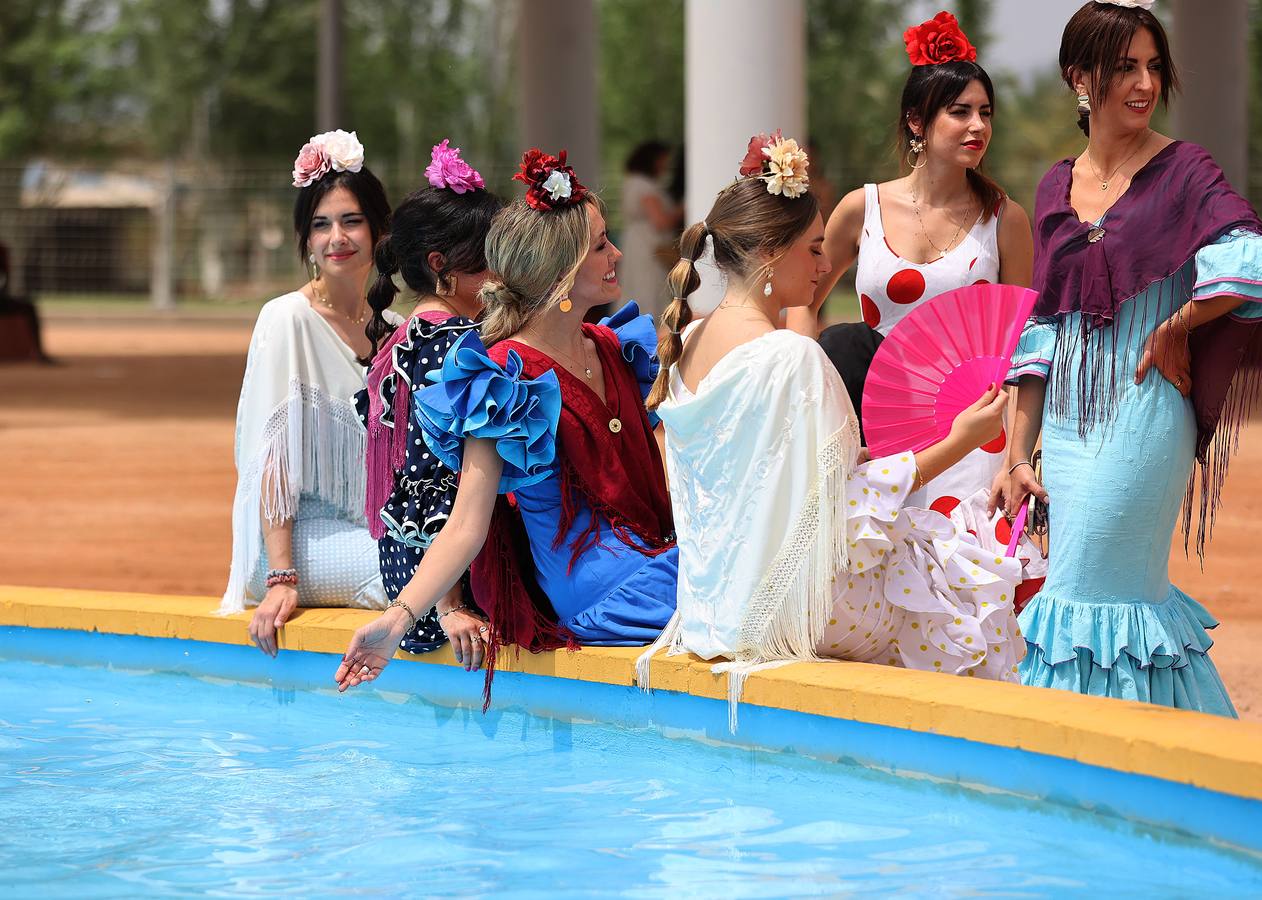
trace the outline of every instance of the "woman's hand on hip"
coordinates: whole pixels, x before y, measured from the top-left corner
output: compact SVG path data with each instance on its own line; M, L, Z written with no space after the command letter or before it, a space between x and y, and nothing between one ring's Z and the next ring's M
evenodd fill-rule
M1185 398L1191 394L1191 361L1187 330L1175 319L1170 319L1157 327L1147 340L1135 374L1135 384L1143 384L1150 370L1155 367Z

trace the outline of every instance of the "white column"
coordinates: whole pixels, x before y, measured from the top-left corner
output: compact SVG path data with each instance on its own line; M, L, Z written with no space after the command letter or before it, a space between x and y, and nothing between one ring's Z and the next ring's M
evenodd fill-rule
M593 0L521 0L518 7L518 30L517 74L522 150L535 146L552 155L565 148L568 152L568 160L585 186L601 191L599 139L599 115L597 59L599 39Z
M1172 102L1172 136L1203 145L1221 166L1232 185L1243 193L1248 189L1248 131L1249 39L1248 0L1173 0L1172 52L1183 79L1183 93Z
M806 142L805 0L686 0L686 60L685 133L687 190L686 201L688 223L701 220L709 210L718 191L733 180L752 134L782 129L785 136Z

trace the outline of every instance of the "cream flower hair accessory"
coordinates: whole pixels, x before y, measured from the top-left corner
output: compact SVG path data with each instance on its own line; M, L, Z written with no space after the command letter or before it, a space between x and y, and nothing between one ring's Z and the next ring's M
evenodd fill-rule
M760 178L766 185L769 193L796 199L806 192L809 186L807 171L809 163L807 155L793 138L784 138L778 130L771 134L758 134L751 138L739 171L742 176Z

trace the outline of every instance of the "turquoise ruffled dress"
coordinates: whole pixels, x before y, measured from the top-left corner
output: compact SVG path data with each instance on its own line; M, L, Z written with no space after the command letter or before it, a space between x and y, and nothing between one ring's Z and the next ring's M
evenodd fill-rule
M414 415L422 426L427 444L446 465L459 472L464 438L492 438L505 465L498 491L513 494L528 537L537 582L549 599L560 622L584 645L642 645L656 639L675 611L678 564L677 547L652 557L608 534L571 563L571 545L589 526L593 512L585 505L577 511L568 532L560 542L555 541L562 501L557 454L557 428L562 400L555 372L548 371L535 380L525 377L520 358L511 350L503 368L488 356L476 332L469 332L454 345L434 383L414 393ZM634 372L644 398L652 386L656 337L650 316L641 316L631 302L605 323L619 338L624 363Z
M1043 483L1050 496L1049 566L1046 583L1018 617L1029 650L1019 667L1023 684L1167 705L1235 717L1233 704L1207 652L1213 644L1206 630L1218 624L1205 608L1170 582L1168 568L1171 541L1194 460L1196 429L1192 405L1154 368L1140 386L1131 377L1151 331L1188 300L1229 294L1249 299L1232 314L1242 318L1262 318L1262 238L1237 231L1204 248L1180 270L1122 305L1113 326L1093 332L1086 346L1080 343L1078 313L1069 314L1059 340L1076 342L1073 348L1057 348L1057 322L1030 322L1023 332L1008 380L1031 374L1049 381L1062 376L1057 351L1064 357L1067 377L1073 378L1087 354L1117 354L1117 414L1080 437L1077 392L1071 388L1069 414L1060 415L1046 402L1043 419Z

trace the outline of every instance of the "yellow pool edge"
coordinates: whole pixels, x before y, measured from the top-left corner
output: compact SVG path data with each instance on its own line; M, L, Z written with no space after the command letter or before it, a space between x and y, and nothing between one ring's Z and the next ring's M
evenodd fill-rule
M858 663L796 663L749 677L743 703L941 735L1034 752L1262 801L1262 724L1144 704L1082 696L1065 692ZM40 587L0 586L0 625L87 631L246 645L248 614L218 616L218 598L158 595ZM614 685L634 684L634 662L641 648L588 648L578 651L502 656L500 670ZM281 632L283 650L342 654L353 631L376 614L347 608L300 610ZM692 655L655 658L651 668L651 687L715 699L726 698L726 678L712 674L708 663ZM404 664L456 665L449 647L420 657L399 653Z

